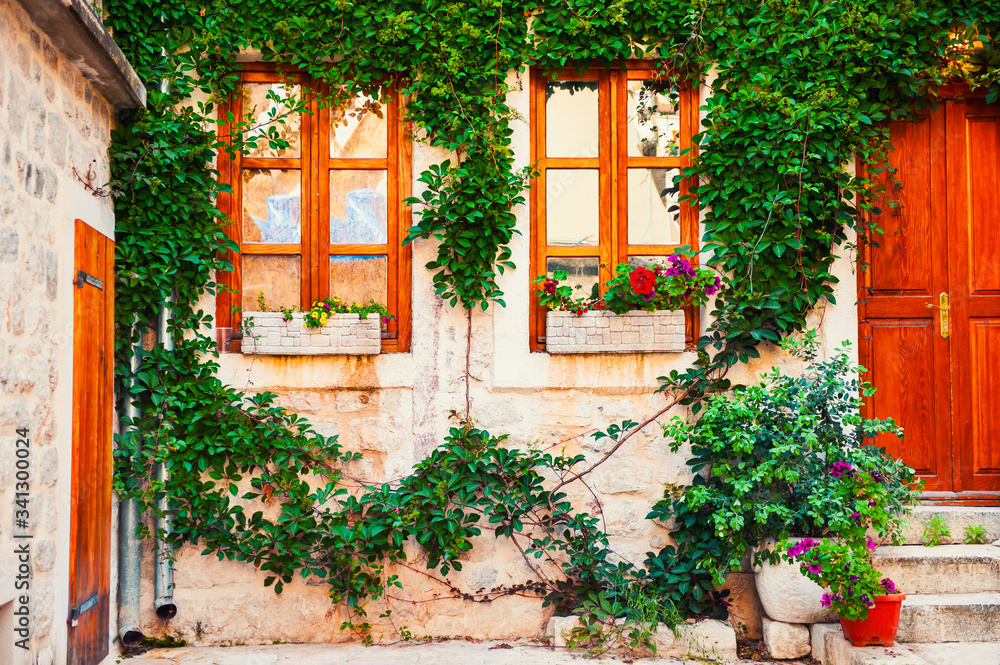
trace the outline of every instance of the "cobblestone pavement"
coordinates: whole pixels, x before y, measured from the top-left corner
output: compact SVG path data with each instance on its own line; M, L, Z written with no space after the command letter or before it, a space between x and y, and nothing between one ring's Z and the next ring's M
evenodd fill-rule
M456 640L427 644L404 644L392 646L365 646L355 643L331 644L242 646L232 647L189 647L152 650L136 657L118 660L123 665L477 665L481 663L491 665L614 665L634 662L629 659L607 657L586 658L580 653L573 654L530 642L488 642L476 643ZM676 665L700 663L705 661L671 659L644 658L633 661L642 665Z

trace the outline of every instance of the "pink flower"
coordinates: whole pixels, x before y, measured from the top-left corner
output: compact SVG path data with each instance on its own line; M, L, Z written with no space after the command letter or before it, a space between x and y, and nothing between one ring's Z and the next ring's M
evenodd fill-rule
M807 568L809 573L815 574L819 575L822 571L822 565L809 564Z
M878 543L871 538L870 537L866 537L866 544L869 550L873 551L878 547Z

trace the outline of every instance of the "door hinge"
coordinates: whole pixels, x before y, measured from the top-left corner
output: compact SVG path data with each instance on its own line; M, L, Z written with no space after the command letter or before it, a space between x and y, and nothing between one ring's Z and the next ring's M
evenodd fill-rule
M938 308L940 317L939 321L940 334L943 339L948 339L950 332L950 300L948 292L942 292L939 296L939 305L929 303L925 306L928 308Z
M89 284L103 291L103 280L97 278L81 270L77 273L77 279L73 282L77 288L83 288L84 284Z
M68 623L70 627L77 627L79 622L79 617L96 606L99 601L98 593L94 593L92 596L76 607L71 608L69 615Z

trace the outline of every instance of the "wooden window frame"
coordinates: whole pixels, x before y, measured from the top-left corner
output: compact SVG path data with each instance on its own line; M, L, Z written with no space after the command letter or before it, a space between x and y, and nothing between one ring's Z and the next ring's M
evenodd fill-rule
M697 205L692 201L681 201L680 206L680 245L628 245L628 201L627 180L629 167L669 168L685 168L691 165L696 150L693 139L699 120L697 86L687 85L679 88L680 120L679 157L637 157L628 155L627 82L633 80L651 80L657 77L655 63L648 61L628 61L624 71L592 66L581 72L573 68L564 68L551 77L538 68L532 69L530 94L531 160L540 175L534 179L530 193L531 221L531 277L547 273L547 259L551 257L598 257L600 263L610 266L628 262L629 256L668 255L678 247L688 245L697 251L699 238ZM546 171L550 169L599 168L599 244L595 246L548 246L546 236ZM599 156L594 158L550 158L546 156L546 84L555 81L598 81ZM530 351L545 351L545 316L547 309L539 305L536 295L537 285L529 283L530 311L529 317ZM687 346L693 348L698 328L698 308L690 307L685 309ZM692 183L687 179L681 182L680 197L690 194ZM603 295L608 276L598 273L598 285Z
M219 195L218 209L230 222L226 227L226 234L241 247L241 253L228 252L227 257L234 269L220 273L217 280L222 287L215 300L219 351L236 351L228 342L232 332L240 326L241 314L233 309L242 303L242 255L301 255L301 285L299 309L307 311L316 299L330 297L330 257L340 255L387 256L387 308L396 318L382 334L382 352L409 352L411 334L412 248L401 244L411 223L411 211L405 200L410 196L412 187L412 144L409 124L402 121L401 105L394 85L390 85L386 108L388 143L387 158L330 158L330 108L319 104L315 95L308 103L308 112L301 115L301 155L297 158L230 156L224 151L219 151L217 167L222 181L230 185L233 191ZM243 169L292 169L301 171L301 236L299 245L243 244L242 174ZM330 172L336 170L385 170L387 174L387 245L351 244L329 244ZM327 85L313 81L303 73L269 63L245 63L240 75L241 83L291 82L314 90L321 97L330 91ZM242 118L242 94L219 105L219 118Z

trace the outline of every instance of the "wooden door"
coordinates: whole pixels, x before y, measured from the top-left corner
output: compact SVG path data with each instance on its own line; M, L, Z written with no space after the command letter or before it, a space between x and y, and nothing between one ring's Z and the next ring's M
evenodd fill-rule
M112 443L113 389L113 268L114 242L77 219L75 229L73 398L73 479L71 499L69 617L68 662L72 665L92 665L100 662L109 651Z
M893 418L905 428L903 441L886 436L877 442L914 467L925 482L925 500L993 503L1000 498L1000 425L994 420L1000 413L1000 381L995 377L1000 368L1000 109L974 99L945 101L911 121L891 123L890 132L894 150L888 157L898 183L884 172L885 202L898 201L898 208L886 204L873 219L882 233L872 233L862 256L868 267L859 280L861 360L878 392L865 404L868 417Z

